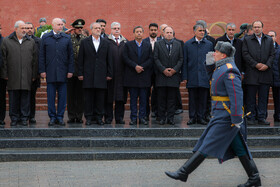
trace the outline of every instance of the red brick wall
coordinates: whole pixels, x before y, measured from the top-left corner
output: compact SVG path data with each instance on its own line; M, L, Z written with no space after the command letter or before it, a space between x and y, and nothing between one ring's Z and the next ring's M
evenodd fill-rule
M268 32L271 28L279 32L279 15L280 5L279 0L268 0L264 1L258 0L249 0L245 1L237 0L233 1L225 0L175 0L171 1L163 0L124 0L120 1L104 0L99 1L89 0L20 0L0 0L0 22L2 25L2 34L6 36L13 31L13 26L16 20L31 21L38 27L38 21L40 17L46 17L49 24L54 17L64 17L67 21L67 28L74 19L83 18L86 22L85 28L89 28L90 23L94 21L98 18L104 18L109 23L106 28L108 34L110 31L110 23L117 21L122 24L122 32L125 37L132 40L132 30L135 25L142 25L146 30L150 22L156 22L159 24L166 23L174 27L177 37L185 41L189 39L193 35L192 30L195 20L202 19L206 20L208 24L214 23L219 21L226 22L234 22L237 26L245 22L250 23L258 18L264 22L264 32ZM149 36L146 31L146 36Z

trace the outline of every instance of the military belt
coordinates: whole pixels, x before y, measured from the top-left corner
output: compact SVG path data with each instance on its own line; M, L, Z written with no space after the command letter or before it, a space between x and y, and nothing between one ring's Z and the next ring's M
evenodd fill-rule
M226 101L230 101L229 97L227 96L213 96L211 97L213 101L223 101L221 102Z

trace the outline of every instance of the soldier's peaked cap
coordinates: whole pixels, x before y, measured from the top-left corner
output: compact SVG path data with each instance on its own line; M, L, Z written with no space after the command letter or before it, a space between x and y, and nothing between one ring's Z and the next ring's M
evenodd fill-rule
M71 25L71 26L76 27L84 27L85 23L86 22L82 19L78 19L74 21Z

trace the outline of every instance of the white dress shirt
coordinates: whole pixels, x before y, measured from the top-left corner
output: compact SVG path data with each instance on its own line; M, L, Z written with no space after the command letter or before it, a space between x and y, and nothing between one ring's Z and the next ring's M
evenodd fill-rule
M96 40L92 35L93 44L95 48L95 49L97 53L100 43L100 37Z

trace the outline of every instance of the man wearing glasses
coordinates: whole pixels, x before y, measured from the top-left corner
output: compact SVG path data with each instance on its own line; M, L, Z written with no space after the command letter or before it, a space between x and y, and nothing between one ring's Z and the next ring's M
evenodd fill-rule
M74 57L75 69L74 73L72 77L68 79L67 88L67 103L68 117L70 119L66 122L71 123L83 123L82 117L83 115L83 94L82 81L78 79L77 73L78 67L78 55L81 42L82 38L83 39L87 37L82 34L82 30L86 22L82 19L77 19L70 25L74 28L70 30L74 32L71 35L71 40L73 48Z

